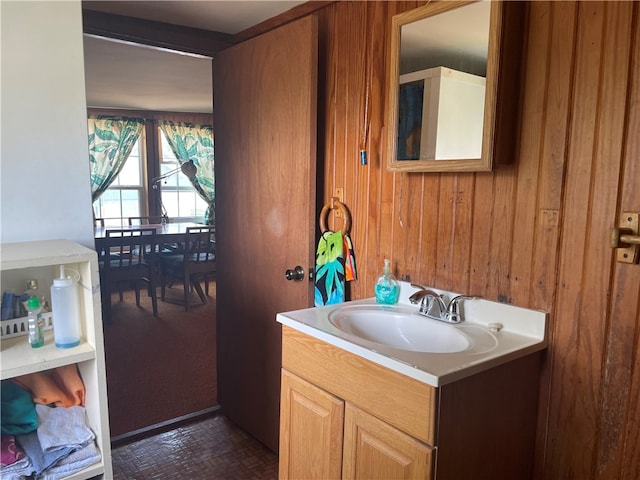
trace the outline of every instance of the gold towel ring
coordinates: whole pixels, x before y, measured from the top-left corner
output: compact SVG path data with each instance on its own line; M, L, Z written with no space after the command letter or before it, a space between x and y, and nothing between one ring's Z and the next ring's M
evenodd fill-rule
M342 212L344 220L343 234L346 234L350 232L351 224L351 216L349 211L345 205L336 198L332 196L331 202L324 205L321 211L319 218L319 224L321 232L327 231L327 226L326 222L328 215L331 210L339 210Z

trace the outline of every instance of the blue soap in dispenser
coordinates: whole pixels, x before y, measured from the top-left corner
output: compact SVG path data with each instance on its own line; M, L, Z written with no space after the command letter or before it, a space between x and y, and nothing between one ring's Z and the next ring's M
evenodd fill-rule
M378 278L375 285L375 295L377 303L384 304L393 304L397 303L400 291L400 287L398 282L391 272L389 259L385 259L384 262L383 272Z

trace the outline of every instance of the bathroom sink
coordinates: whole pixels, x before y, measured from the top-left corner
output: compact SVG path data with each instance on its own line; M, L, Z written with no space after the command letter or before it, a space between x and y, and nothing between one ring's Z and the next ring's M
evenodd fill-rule
M415 308L396 305L392 306L378 305L351 305L335 309L329 315L329 322L336 328L347 335L380 345L406 351L430 353L453 353L465 351L471 347L469 337L454 325L427 318L418 314Z
M391 305L375 304L375 298L367 298L342 303L278 313L275 320L283 326L283 333L304 342L311 338L335 347L435 387L439 387L546 348L546 313L482 299L465 299L460 306L461 322L453 324L431 319L417 314L419 306L409 302L416 288L407 282L399 281L401 287L398 303ZM441 291L448 298L454 298L462 293ZM287 356L298 359L288 351Z

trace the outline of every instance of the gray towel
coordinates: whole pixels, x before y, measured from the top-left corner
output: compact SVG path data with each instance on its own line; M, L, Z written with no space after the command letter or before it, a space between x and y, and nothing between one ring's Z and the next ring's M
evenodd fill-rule
M101 459L101 453L93 441L83 448L74 452L44 472L39 478L39 480L58 480L73 474L100 461Z
M43 451L36 432L30 432L32 433L21 435L16 435L16 439L20 446L31 461L33 469L38 476L40 474L45 470L54 465L60 460L70 454L75 449L68 447L64 447L48 452Z
M37 404L36 408L39 424L37 434L43 451L48 452L54 451L60 448L64 448L69 447L75 450L82 448L94 440L95 436L86 423L86 412L85 408L80 406L66 407L56 407L54 408L44 405Z

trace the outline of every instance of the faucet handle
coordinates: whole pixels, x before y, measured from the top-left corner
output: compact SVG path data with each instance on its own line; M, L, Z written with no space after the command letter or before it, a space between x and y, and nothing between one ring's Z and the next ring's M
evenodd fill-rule
M461 300L469 299L470 300L479 298L478 296L470 295L459 295L451 299L447 308L447 315L450 322L457 323L461 321L459 308L459 304Z
M424 288L412 294L409 298L410 302L414 304L420 304L419 313L437 319L443 319L446 312L446 305L442 295L428 288Z
M411 295L410 294L409 300L412 304L416 304L421 303L422 299L426 296L428 289L429 288L418 284L411 283L411 286L415 288L420 289Z

